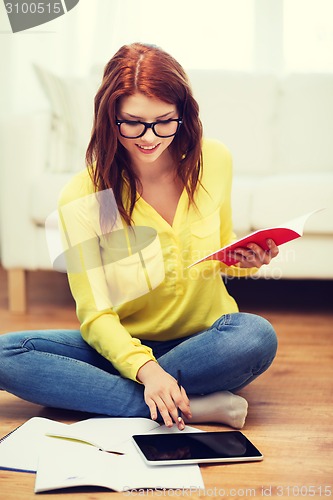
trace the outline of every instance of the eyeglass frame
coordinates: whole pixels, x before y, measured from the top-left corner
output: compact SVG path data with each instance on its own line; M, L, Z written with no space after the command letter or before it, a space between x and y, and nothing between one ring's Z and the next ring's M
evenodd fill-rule
M136 139L144 136L148 129L152 129L153 133L158 137L163 138L167 138L175 136L179 130L179 129L183 122L183 118L174 118L176 119L161 120L154 122L145 122L138 120L139 121L131 120L118 120L117 118L115 122L118 127L119 132L122 137L129 139ZM140 124L144 125L144 129L142 133L134 137L130 137L122 134L120 127L122 123L129 123ZM178 123L175 133L165 136L158 135L155 130L155 126L158 124L171 122L174 121Z

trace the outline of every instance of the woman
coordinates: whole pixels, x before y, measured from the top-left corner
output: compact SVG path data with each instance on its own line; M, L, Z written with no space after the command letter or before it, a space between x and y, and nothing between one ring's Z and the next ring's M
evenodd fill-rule
M106 66L102 83L95 98L95 117L91 140L87 152L87 169L74 177L61 194L59 208L70 287L77 304L77 313L81 326L80 331L38 331L11 333L1 337L0 387L27 400L44 405L116 416L150 417L183 430L185 422L214 422L242 428L247 412L247 401L235 393L267 369L275 357L277 344L275 331L266 320L256 315L240 313L234 300L228 293L221 278L221 272L238 276L251 274L278 254L274 241L268 241L269 252L254 244L235 252L236 265L229 267L212 260L190 265L233 240L230 203L231 181L231 158L227 149L217 141L203 140L197 105L184 70L171 56L155 46L134 44L121 48ZM182 377L181 385L176 377L180 369Z

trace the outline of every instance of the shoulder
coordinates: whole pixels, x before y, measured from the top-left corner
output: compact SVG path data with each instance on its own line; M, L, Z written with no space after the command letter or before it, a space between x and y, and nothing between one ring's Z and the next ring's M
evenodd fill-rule
M202 144L203 170L203 176L206 178L210 178L212 177L216 179L216 176L224 176L229 177L232 173L232 157L230 152L228 148L221 142L217 140L213 139L204 139Z
M220 141L216 139L206 138L204 138L203 141L202 149L203 155L207 156L216 155L229 158L231 157L231 154L228 148Z
M63 206L73 201L86 196L95 192L93 183L88 168L74 175L70 180L64 187L61 192L58 201L58 205Z

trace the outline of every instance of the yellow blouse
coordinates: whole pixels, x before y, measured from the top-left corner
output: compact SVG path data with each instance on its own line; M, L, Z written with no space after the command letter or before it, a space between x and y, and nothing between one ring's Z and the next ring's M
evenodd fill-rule
M189 268L188 265L234 240L230 201L232 178L232 163L229 151L219 141L205 140L203 144L203 156L202 185L198 188L195 199L197 205L189 207L186 189L181 195L171 227L142 197L137 200L133 213L134 230L124 226L119 215L111 232L101 230L99 208L106 199L112 211L112 191L108 190L97 197L87 169L72 178L61 194L59 204L59 212L62 225L70 287L77 306L77 312L83 338L103 356L109 360L123 376L135 380L139 368L149 360L155 360L152 350L143 344L146 339L161 341L184 337L205 329L223 314L238 311L236 301L229 295L221 278L221 273L245 275L257 270L242 270L236 267L228 267L216 261L206 261Z

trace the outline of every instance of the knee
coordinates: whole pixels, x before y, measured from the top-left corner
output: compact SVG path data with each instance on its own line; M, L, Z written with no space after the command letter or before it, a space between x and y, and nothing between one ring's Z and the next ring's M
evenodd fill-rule
M259 358L274 359L277 351L278 344L277 335L271 323L266 319L258 315L247 313L242 313L243 319L244 333L246 333L246 340L243 334L244 343L244 349L256 354Z
M1 367L3 363L5 358L7 358L8 351L9 347L9 335L11 334L1 334L0 337L0 367Z
M17 338L20 332L14 332L10 333L0 334L0 355L1 359L7 359L8 355L10 355L11 351L16 349L18 347L17 342Z
M5 375L7 372L7 368L8 346L8 342L7 338L8 334L4 334L0 335L0 389L4 389L4 379Z
M277 351L278 343L277 335L275 330L271 323L266 319L260 316L253 315L253 324L252 328L251 337L258 350L263 356L273 358L275 357Z
M20 345L17 340L20 332L16 332L14 333L9 333L0 335L0 388L4 389L6 385L6 381L12 377L13 375L15 363L13 357L17 357L17 354L20 354L21 350L22 350Z

